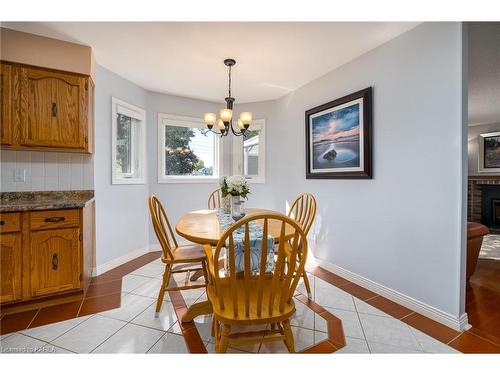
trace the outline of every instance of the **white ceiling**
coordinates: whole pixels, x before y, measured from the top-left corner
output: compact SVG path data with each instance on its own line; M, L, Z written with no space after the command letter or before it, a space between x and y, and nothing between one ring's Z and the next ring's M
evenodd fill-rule
M483 124L500 123L500 22L494 23L475 23L469 24L469 124L474 125Z
M148 90L213 101L222 101L227 93L227 71L222 61L229 57L237 59L237 64L233 69L233 95L239 103L276 99L317 78L414 27L418 23L360 22L303 23L181 23L165 22L157 23L91 22L87 23L53 22L34 23L6 22L4 26L10 28L88 45L92 47L98 63Z

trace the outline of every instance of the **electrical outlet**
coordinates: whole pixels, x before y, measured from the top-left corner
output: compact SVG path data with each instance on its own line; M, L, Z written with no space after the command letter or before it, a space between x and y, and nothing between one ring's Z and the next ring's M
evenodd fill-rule
M25 182L26 180L26 170L23 168L16 168L14 172L14 182Z

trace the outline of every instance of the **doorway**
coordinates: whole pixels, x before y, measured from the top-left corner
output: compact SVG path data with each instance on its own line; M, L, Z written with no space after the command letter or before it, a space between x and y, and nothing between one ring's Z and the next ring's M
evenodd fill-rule
M468 184L467 212L468 228L467 254L468 274L472 273L466 287L466 310L469 322L472 326L471 331L500 345L500 23L468 23L468 68Z

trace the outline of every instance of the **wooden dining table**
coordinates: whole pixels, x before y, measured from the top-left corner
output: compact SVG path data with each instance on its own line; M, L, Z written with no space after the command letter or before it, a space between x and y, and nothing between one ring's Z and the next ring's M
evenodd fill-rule
M215 247L225 230L221 227L216 216L216 210L198 210L186 213L180 218L175 227L176 233L189 241L203 245L208 244ZM209 314L213 313L211 304L208 300L196 303L190 306L182 319L182 322L191 322L196 316ZM270 220L268 223L268 235L274 237L276 244L281 235L281 222ZM254 208L247 208L243 211L247 214L264 213L275 214L279 212L270 210ZM288 223L285 227L285 238L292 236L294 229Z

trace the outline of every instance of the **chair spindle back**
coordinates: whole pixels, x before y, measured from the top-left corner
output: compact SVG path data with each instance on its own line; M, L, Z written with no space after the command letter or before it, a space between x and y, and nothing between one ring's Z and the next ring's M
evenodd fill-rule
M303 193L296 198L289 211L288 216L292 218L298 222L303 230L306 236L307 236L310 229L313 223L316 213L316 200L312 194L308 193Z
M306 236L298 223L283 214L256 213L245 217L233 225L225 231L214 250L208 246L205 247L209 265L208 288L212 288L213 294L217 296L217 301L213 302L219 304L219 308L232 310L234 318L254 316L266 318L283 312L286 304L291 302L294 293L305 266L307 251L307 241ZM259 268L259 272L251 272L251 260L249 223L257 221L262 226L263 230ZM240 227L244 227L244 272L236 272L234 232ZM266 265L268 253L268 246L267 237L271 230L274 234L279 233L278 240L279 244L274 269L266 271ZM223 250L227 251L228 270L222 271L223 265L218 261ZM231 294L230 298L226 298L222 290L224 284L226 292ZM232 300L232 306L226 306L227 300ZM227 287L228 282L230 286L230 293ZM258 302L251 304L250 301Z
M221 208L222 201L221 192L221 188L214 190L210 195L208 199L208 209L211 210L219 208Z
M171 225L166 214L163 206L156 196L153 195L149 197L148 201L153 227L156 235L162 247L164 259L165 258L168 260L174 260L172 251L178 247L178 243L177 242Z

